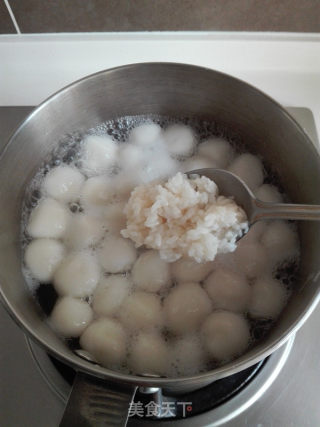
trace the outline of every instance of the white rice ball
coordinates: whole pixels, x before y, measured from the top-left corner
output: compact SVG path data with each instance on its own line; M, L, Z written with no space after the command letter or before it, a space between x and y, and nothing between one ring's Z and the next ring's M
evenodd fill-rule
M165 299L164 302L164 311L166 324L169 330L175 333L179 334L192 332L198 328L204 319L210 312L212 308L211 302L206 292L202 289L200 285L196 283L181 283L173 288Z
M115 184L119 193L123 195L128 195L135 186L150 182L157 179L161 179L169 176L176 172L178 168L177 163L174 159L172 159L163 144L159 142L159 145L144 148L133 145L128 145L121 150L121 164L122 170L115 179Z
M128 278L120 275L112 275L103 278L95 290L93 296L92 307L95 313L101 316L106 316L116 314L125 298L128 296L130 289L132 285Z
M251 292L251 288L247 281L244 277L227 269L221 268L212 272L205 282L204 287L211 299L212 303L214 309L221 309L238 312L242 312L246 311L250 300Z
M128 296L122 304L120 315L122 323L129 329L137 330L144 329L149 329L163 326L163 315L160 297L154 294L140 291L137 291Z
M113 203L106 206L101 214L103 222L103 227L110 232L116 234L121 232L119 231L126 227L126 216L124 212L125 203L121 202L116 202L118 203Z
M238 272L238 267L236 263L235 258L234 252L228 252L230 253L226 253L218 254L212 263L212 271L219 268L225 268L234 272Z
M179 158L188 157L192 155L195 149L196 139L195 135L192 129L185 125L179 124L175 124L168 126L164 132L164 141L168 149L170 154L174 157Z
M192 375L196 374L205 369L206 365L206 360L207 358L204 350L202 344L200 337L198 335L188 334L189 335L179 338L172 346L172 360L173 364L172 369L172 376L181 376Z
M288 294L283 284L279 281L275 280L271 278L262 278L257 280L252 286L252 292L251 299L249 307L249 311L250 315L254 318L269 318L273 319L277 318L280 313L284 307L286 303L288 298Z
M206 319L201 328L202 337L206 348L211 356L218 361L225 361L231 359L244 351L248 346L250 339L250 332L248 323L242 315L225 311L218 311L213 313Z
M64 165L60 165L50 170L43 180L42 185L42 192L48 196L63 202L68 202L73 201L78 199L80 195L80 190L83 184L85 179L78 169L70 166Z
M105 175L98 176L92 177L86 180L82 188L81 195L81 201L85 208L98 208L106 206L115 196L115 190L112 179Z
M128 363L134 373L143 374L152 374L165 375L168 369L170 362L170 355L167 343L164 340L159 333L153 332L140 332L137 337L134 338L131 343L131 349Z
M44 238L42 239L35 239L26 247L24 258L25 262L33 277L43 283L49 283L52 279L54 271L62 260L65 254L65 249L62 243L53 239Z
M100 318L91 323L81 336L80 340L80 344L82 348L92 354L96 360L104 366L111 369L114 367L118 367L124 360L126 356L126 351L127 337L125 331L119 322L108 318Z
M132 269L132 276L133 282L136 286L137 290L138 289L144 290L152 292L158 292L162 288L170 285L171 281L170 269L169 264L161 259L159 255L158 251L149 250L140 255L134 265Z
M224 139L216 137L213 137L199 144L198 149L198 153L205 158L210 160L214 165L213 167L224 169L228 166L234 156L234 152L232 147L228 141Z
M104 234L105 230L102 221L92 216L81 213L78 213L71 216L71 220L64 240L67 246L73 249L78 250L83 249L96 244L101 240Z
M85 172L89 175L97 175L105 173L110 171L113 166L117 163L118 155L118 145L110 136L106 135L90 135L85 138L83 143L82 152L82 166Z
M137 253L132 241L117 236L109 235L104 241L98 253L98 257L101 264L104 270L109 273L121 273L130 270L137 257Z
M57 201L51 198L44 198L39 203L31 213L27 227L27 231L30 236L34 238L62 238L65 234L71 215L68 209Z
M291 259L295 257L299 254L299 246L298 235L291 227L287 222L278 220L280 221L274 221L269 224L266 230L263 234L261 238L261 242L267 250L268 257L273 265L279 264L285 260Z
M130 169L128 174L128 169L125 170L127 171L120 171L113 179L113 184L115 189L115 193L118 199L127 201L130 196L131 191L133 190L136 185L136 184L135 180L133 180Z
M121 168L125 171L130 171L135 168L140 167L140 168L144 165L145 161L145 153L142 147L130 144L123 144L120 149L119 154L119 163Z
M254 278L264 273L269 269L270 269L270 265L267 251L261 243L257 242L240 242L234 254L236 263L240 271L241 271L249 278Z
M180 168L178 169L185 173L188 172L199 169L216 167L216 164L211 160L202 156L200 156L196 155L185 161L179 163Z
M207 277L214 267L213 262L199 263L194 260L190 258L183 257L177 261L171 264L171 272L174 279L179 282L186 282L190 281L195 282L199 282L203 280Z
M148 183L152 181L167 178L173 175L178 171L178 162L170 157L168 153L164 151L159 148L151 153L147 163L141 171L137 171L139 174L139 183Z
M80 336L93 319L93 313L91 308L88 303L78 299L67 296L59 299L56 303L50 316L50 323L57 332L65 337L76 337Z
M84 251L80 252L71 253L61 262L54 275L54 286L59 295L67 295L80 298L90 296L93 292L100 278L100 270L97 262L94 256L88 251Z
M262 184L255 192L255 194L256 198L262 201L276 203L281 203L283 202L283 198L281 194L278 189L274 186L269 184Z
M253 155L249 153L238 155L228 168L228 170L236 175L244 181L248 186L251 190L255 191L258 187L262 185L264 179L263 166L261 161L258 157Z
M156 143L161 138L162 130L160 126L154 123L144 123L146 124L139 125L132 130L129 135L128 140L132 143L142 147L148 147Z

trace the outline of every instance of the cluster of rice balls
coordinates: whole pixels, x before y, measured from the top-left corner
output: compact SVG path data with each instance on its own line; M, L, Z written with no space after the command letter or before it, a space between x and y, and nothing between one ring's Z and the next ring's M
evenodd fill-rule
M134 128L125 143L116 141L107 135L91 134L85 137L80 146L80 162L55 166L45 174L40 185L41 198L29 216L25 231L31 239L24 252L25 270L40 284L52 283L59 297L50 315L49 322L59 335L68 338L79 338L80 345L100 364L108 368L138 374L154 374L173 377L193 374L204 371L214 363L223 363L241 354L252 343L251 322L256 319L276 319L287 302L288 291L283 283L275 278L274 271L285 261L298 256L299 244L296 232L289 223L283 221L261 222L254 225L232 253L218 255L214 261L203 263L184 257L171 264L161 259L158 251L142 247L137 249L131 240L123 237L120 232L126 227L125 206L134 187L159 179L165 179L177 173L207 167L216 167L230 170L243 179L259 198L266 201L278 202L283 199L277 188L264 182L264 171L260 158L248 153L238 154L227 140L215 137L199 142L194 131L184 124L172 124L163 129L153 122L146 122Z

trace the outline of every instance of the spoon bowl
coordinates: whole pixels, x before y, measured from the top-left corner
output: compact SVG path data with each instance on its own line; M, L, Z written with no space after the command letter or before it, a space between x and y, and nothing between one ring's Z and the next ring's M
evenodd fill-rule
M205 168L187 172L188 176L196 175L205 176L213 181L217 184L220 193L226 197L232 198L245 212L247 216L249 227L259 220L281 219L284 220L320 220L320 205L313 205L291 204L265 202L257 199L249 187L236 175L226 170L211 168Z

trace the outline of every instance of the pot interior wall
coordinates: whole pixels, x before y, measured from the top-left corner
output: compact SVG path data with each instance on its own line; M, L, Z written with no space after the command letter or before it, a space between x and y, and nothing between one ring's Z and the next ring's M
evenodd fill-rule
M318 154L302 130L287 114L282 108L260 92L244 83L223 74L197 67L174 64L140 64L98 73L67 88L44 103L25 121L13 137L0 159L0 203L2 207L0 218L0 278L3 295L18 319L43 342L50 343L51 348L74 363L78 360L43 322L43 317L26 287L21 271L21 258L19 241L21 205L26 186L43 161L65 134L93 127L106 120L125 115L148 114L159 114L213 119L238 134L250 151L259 154L280 176L283 187L294 203L320 203L319 191L320 185L320 164ZM269 352L293 327L308 309L318 294L319 284L320 222L300 223L300 233L302 260L295 293L277 324L266 340L220 372L220 376L226 375L230 368L238 370L262 357L265 350ZM94 368L95 373L104 376L105 369ZM91 365L81 362L81 367L91 369Z

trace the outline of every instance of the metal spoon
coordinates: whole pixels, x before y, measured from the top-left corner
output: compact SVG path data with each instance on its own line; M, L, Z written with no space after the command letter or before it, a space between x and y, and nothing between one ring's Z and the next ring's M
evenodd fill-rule
M244 209L248 217L249 227L259 220L276 219L303 220L320 220L320 205L285 204L279 203L264 202L256 198L253 193L249 188L239 177L228 171L212 168L205 168L186 172L189 177L195 174L205 176L214 181L217 185L221 194L227 197L232 197L236 203Z

